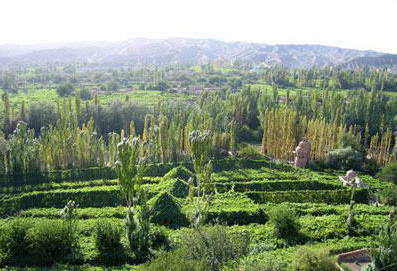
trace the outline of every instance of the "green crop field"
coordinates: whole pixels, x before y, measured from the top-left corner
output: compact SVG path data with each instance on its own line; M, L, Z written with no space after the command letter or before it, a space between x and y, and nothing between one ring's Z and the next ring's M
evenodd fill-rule
M249 270L250 266L276 261L285 267L300 247L327 248L334 254L369 246L379 228L388 218L391 207L373 206L368 204L370 193L387 185L372 177L360 175L364 182L370 185L370 189L357 189L354 194L355 206L356 231L354 235L349 235L346 222L352 190L342 185L338 179L342 172L332 171L312 171L308 169L296 169L288 165L259 160L228 159L215 161L212 177L216 190L210 205L206 224L208 228L214 222L224 226L229 233L237 235L249 233L251 241L248 255L227 264L224 270ZM56 181L45 180L36 184L15 185L2 183L0 189L1 204L0 212L9 216L0 220L1 227L21 219L32 225L45 220L55 222L61 220L60 210L70 199L75 201L80 205L77 211L79 242L79 257L71 262L44 269L19 267L8 268L4 270L145 270L143 265L126 265L115 267L102 267L95 244L94 229L97 221L107 221L122 228L125 222L125 210L117 182L109 174L110 179L93 180L85 177L69 179L68 174ZM172 170L176 165L160 164L150 168L143 180L145 186L149 192L149 205L154 206L162 194L169 193L171 197L180 207L180 216L184 217L191 212L194 207L188 193L189 170ZM295 211L299 218L301 241L291 244L274 236L274 226L269 221L268 215L271 209L281 207ZM167 234L173 245L177 246L181 239L192 230L184 220L167 208L160 209L156 212L168 218L164 220L152 221L154 227L160 229ZM127 247L127 241L123 236L123 245ZM189 163L183 165L191 169Z

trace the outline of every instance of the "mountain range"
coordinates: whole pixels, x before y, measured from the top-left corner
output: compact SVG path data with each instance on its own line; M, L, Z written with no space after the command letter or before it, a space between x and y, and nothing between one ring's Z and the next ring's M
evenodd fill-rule
M155 39L137 38L131 40L116 42L95 42L28 45L18 45L8 44L0 45L0 66L57 63L88 63L102 65L129 65L133 66L146 65L168 65L172 64L195 65L217 62L228 64L238 62L269 66L280 65L293 68L301 68L335 66L352 69L366 67L397 69L397 55L389 54L373 51L366 51L319 45L273 45L245 42L227 42L210 39L174 38L162 39Z

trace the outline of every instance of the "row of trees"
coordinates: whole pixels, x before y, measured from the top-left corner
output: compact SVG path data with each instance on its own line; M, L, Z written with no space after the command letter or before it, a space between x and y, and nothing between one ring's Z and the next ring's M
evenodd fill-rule
M304 87L328 89L361 89L372 90L397 91L397 78L393 72L389 72L387 69L381 70L375 70L367 68L359 70L350 70L330 67L328 68L294 69L276 68L266 69L263 74L263 79L269 84L286 87Z
M41 66L18 67L10 69L0 69L0 88L9 93L15 93L19 91L34 88L54 88L61 87L71 84L84 88L98 88L104 91L116 91L120 89L133 87L141 89L158 90L167 90L171 88L206 87L217 87L228 86L234 89L240 88L243 83L254 83L261 77L258 73L242 70L231 73L213 69L198 69L195 67L180 65L159 66L149 65L141 67L110 67L106 69L102 67L98 68L82 64L69 65L51 64L53 65Z
M238 92L223 90L203 93L195 103L185 102L163 101L154 106L145 106L136 104L128 100L101 104L96 97L91 101L82 101L78 96L66 98L55 103L46 102L32 103L27 109L23 103L18 113L14 113L7 94L3 95L4 110L3 133L0 137L0 172L9 174L45 171L56 169L81 168L95 166L110 166L114 164L118 153L117 144L121 138L140 135L145 142L150 142L148 147L151 153L152 162L175 162L187 160L191 155L189 135L194 130L211 130L211 156L218 157L236 153L240 142L247 141L262 142L263 153L281 159L292 160L294 147L304 136L312 140L312 157L316 160L323 160L326 154L340 145L342 138L348 137L369 154L381 166L394 159L393 152L395 141L397 106L397 99L386 95L379 91L342 93L327 91L293 92L281 95L276 87L271 90L252 87L248 87Z

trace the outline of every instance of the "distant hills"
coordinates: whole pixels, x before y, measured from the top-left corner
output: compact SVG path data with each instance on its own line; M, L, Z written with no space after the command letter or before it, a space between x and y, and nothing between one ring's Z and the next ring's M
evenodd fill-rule
M244 42L225 42L217 40L207 39L174 38L164 39L149 39L139 38L120 42L96 42L57 44L34 45L0 45L0 66L9 65L41 64L52 63L71 63L82 62L103 65L160 65L179 64L196 65L217 62L228 64L238 61L242 63L258 64L268 66L280 65L295 68L334 66L352 69L366 67L380 68L384 67L397 68L397 55L383 53L372 51L365 51L318 45L272 45Z
M372 56L358 57L346 62L341 65L343 68L354 69L366 67L377 68L386 68L397 71L397 55L395 54L383 54L376 56Z

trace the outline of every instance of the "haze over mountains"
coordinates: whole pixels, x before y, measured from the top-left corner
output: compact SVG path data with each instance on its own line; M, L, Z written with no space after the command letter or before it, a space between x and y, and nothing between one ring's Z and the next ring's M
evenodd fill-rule
M344 68L361 68L365 66L376 68L390 68L395 69L397 65L397 55L371 51L365 51L318 45L272 45L244 42L227 42L209 39L172 38L166 39L152 39L138 38L126 41L116 42L97 42L35 45L14 45L10 44L0 45L0 66L55 63L90 63L102 65L160 65L179 64L194 65L210 63L215 61L228 64L237 61L244 63L272 66L279 65L294 68L302 68L332 66L340 66Z

